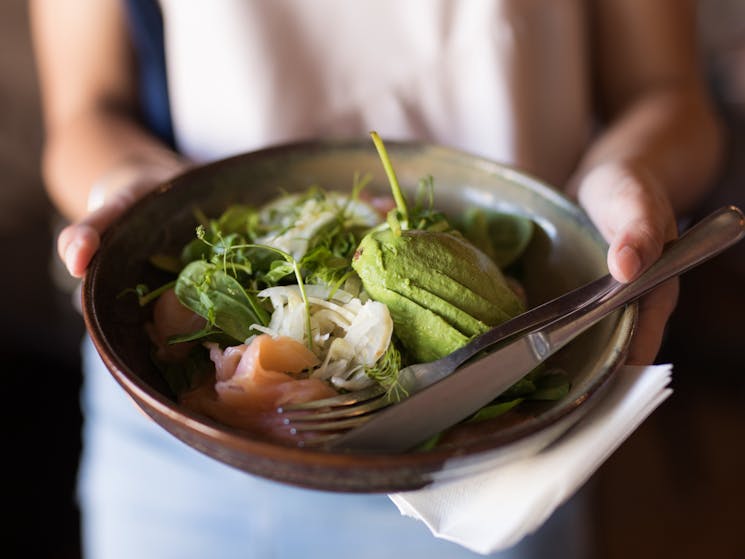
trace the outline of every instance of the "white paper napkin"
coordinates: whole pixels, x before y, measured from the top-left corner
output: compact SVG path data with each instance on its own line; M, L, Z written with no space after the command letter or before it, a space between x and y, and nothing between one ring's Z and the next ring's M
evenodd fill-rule
M497 465L492 469L461 479L436 483L421 490L388 495L403 514L423 521L435 536L457 543L477 553L486 554L508 548L541 526L557 508L577 491L599 467L672 391L668 386L672 370L671 364L645 367L626 366L620 369L602 400L577 424L559 439L537 454Z

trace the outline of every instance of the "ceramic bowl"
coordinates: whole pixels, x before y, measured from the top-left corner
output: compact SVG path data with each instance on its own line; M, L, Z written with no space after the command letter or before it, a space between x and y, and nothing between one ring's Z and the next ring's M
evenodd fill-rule
M178 404L154 365L144 325L149 318L149 308L140 308L132 298L118 295L139 283L159 284L160 279L147 260L152 254L177 249L194 236L196 205L208 216L217 216L227 205L239 202L259 204L283 191L303 190L315 184L330 190L350 190L355 173L371 173L371 188L385 194L390 189L373 142L364 139L351 141L294 143L248 153L196 167L162 185L140 201L108 230L83 282L83 308L86 327L105 364L121 386L150 417L173 436L209 456L252 474L298 486L341 492L387 492L416 489L440 479L458 477L541 448L556 439L590 409L624 359L638 311L633 305L612 314L550 359L569 374L572 388L564 399L539 406L523 407L497 419L456 431L449 441L432 450L394 454L358 454L291 447L256 438L198 415ZM549 186L513 168L444 147L422 143L385 142L402 187L412 193L421 177L434 177L436 207L453 215L473 206L526 215L536 221L536 231L523 258L524 284L532 307L607 273L605 254L608 247L582 210Z

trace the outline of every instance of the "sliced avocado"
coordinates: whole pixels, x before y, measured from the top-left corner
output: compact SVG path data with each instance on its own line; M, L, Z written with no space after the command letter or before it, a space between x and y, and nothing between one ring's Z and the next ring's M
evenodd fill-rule
M466 343L469 338L522 312L522 304L506 283L499 269L489 258L461 236L455 233L412 230L403 231L397 234L388 229L368 234L360 243L352 265L370 296L388 306L393 318L396 334L415 359L423 361L444 356Z
M418 362L423 362L435 360L454 351L465 344L469 338L456 329L439 315L409 299L383 287L378 287L374 299L383 302L387 305L393 321L395 334L412 357Z

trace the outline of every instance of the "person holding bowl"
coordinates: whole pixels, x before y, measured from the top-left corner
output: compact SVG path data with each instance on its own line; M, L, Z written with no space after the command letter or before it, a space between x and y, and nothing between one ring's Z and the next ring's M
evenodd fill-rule
M695 1L604 0L599 2L514 0L460 2L419 0L361 2L284 0L276 2L224 0L207 4L193 0L64 0L34 0L30 3L46 130L42 168L50 197L69 224L58 236L58 254L72 276L82 277L108 226L138 198L191 165L279 143L312 138L360 137L375 129L383 138L428 140L513 165L561 189L580 204L609 243L608 269L621 282L632 280L658 257L665 242L677 237L677 222L705 196L716 177L723 147L720 127L698 67L695 32ZM85 552L90 557L325 556L354 545L355 556L461 557L472 553L428 536L424 527L400 516L384 496L329 495L280 486L239 473L185 448L138 414L110 378L89 342L85 344L85 427L80 486ZM652 364L677 297L677 282L672 280L641 300L638 329L627 362ZM570 556L579 556L582 529L569 508L549 521L540 533L504 553L524 557L564 543Z

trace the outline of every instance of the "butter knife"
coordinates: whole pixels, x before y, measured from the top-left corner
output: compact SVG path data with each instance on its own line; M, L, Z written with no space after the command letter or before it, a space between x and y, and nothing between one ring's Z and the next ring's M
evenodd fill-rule
M436 434L458 423L489 403L546 359L615 310L637 299L661 283L683 273L715 256L739 241L745 234L745 215L735 206L724 206L700 221L675 240L666 245L660 258L635 280L625 284L610 279L610 287L599 296L595 292L590 303L578 304L575 297L570 297L571 303L565 315L545 325L530 330L477 361L467 364L451 374L405 399L380 411L370 420L330 441L326 447L331 449L371 452L402 452L412 448ZM552 302L554 306L560 304L565 295Z

